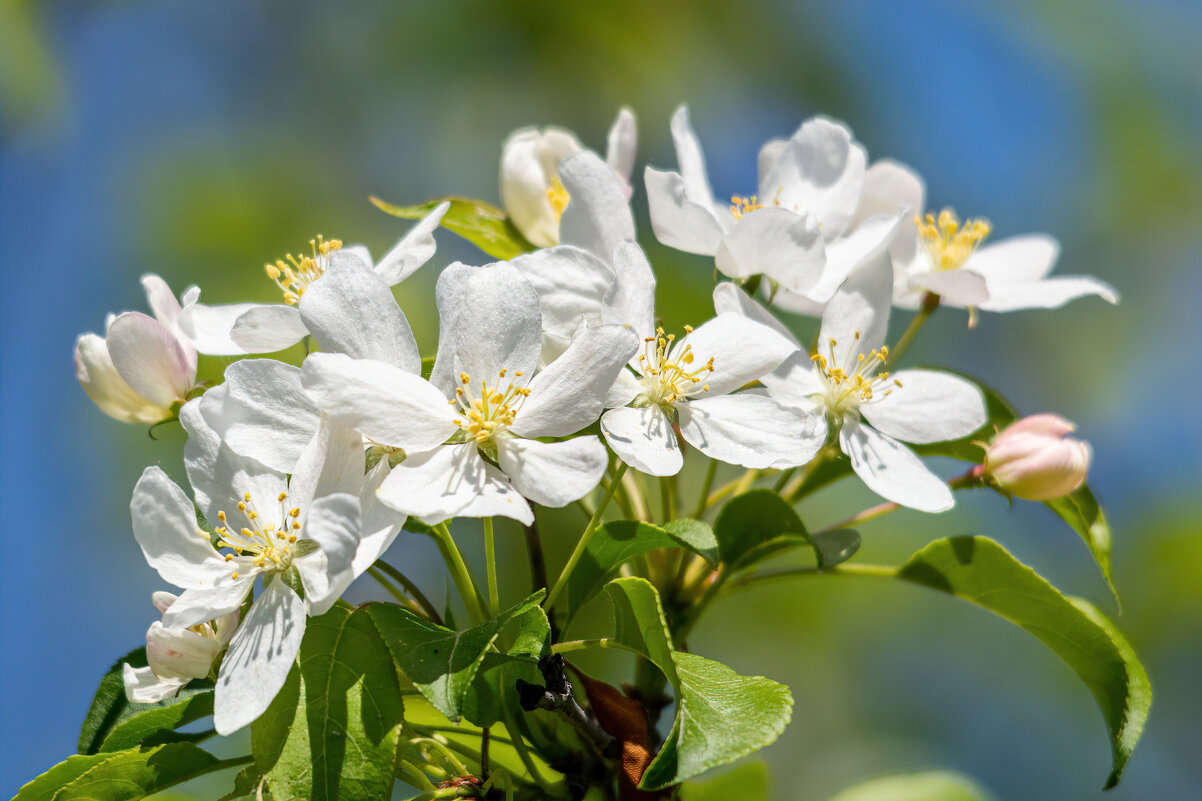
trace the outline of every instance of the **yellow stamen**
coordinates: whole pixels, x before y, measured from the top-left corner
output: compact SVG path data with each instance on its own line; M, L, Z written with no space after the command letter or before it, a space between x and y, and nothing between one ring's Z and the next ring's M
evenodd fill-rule
M337 239L326 240L320 234L314 239L310 240L311 255L302 255L298 256L288 253L285 257L265 265L264 269L267 276L282 290L285 302L291 305L296 305L308 287L315 281L322 276L329 263L329 256L342 247L342 241Z
M570 202L570 196L557 174L546 191L546 196L551 206L554 215L557 222L561 219L564 211Z
M930 256L935 271L948 271L958 269L963 266L971 255L990 234L991 228L989 222L983 219L969 219L961 222L952 209L946 207L937 216L932 213L914 219L920 237Z

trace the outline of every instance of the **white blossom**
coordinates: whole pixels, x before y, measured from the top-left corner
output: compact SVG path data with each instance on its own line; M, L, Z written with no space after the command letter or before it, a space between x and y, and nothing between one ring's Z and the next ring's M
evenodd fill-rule
M210 674L214 661L233 635L239 619L238 609L213 620L186 627L168 628L159 621L153 622L146 635L146 653L148 666L136 668L128 664L123 664L123 680L128 700L138 703L156 703L175 694L191 680L205 678ZM170 592L154 592L153 603L161 614L165 614L178 597Z

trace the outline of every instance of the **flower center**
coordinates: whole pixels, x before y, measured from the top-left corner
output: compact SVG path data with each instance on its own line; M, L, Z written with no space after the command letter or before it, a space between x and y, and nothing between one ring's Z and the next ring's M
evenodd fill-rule
M460 417L454 421L469 441L474 441L479 445L484 445L492 440L513 422L524 400L531 393L528 387L516 385L510 380L502 391L501 384L508 374L508 369L502 369L498 374L498 381L490 388L485 380L479 381L480 391L479 396L473 391L471 377L466 373L460 373L461 386L456 388L455 398L448 402L456 408ZM523 377L523 371L513 371L513 377Z
M737 220L742 218L753 211L763 208L763 206L756 195L744 196L733 195L730 200L730 211L733 217Z
M546 194L554 215L557 222L561 220L563 212L570 202L570 195L564 186L557 174L547 189Z
M709 385L701 383L714 369L714 361L712 357L702 367L693 367L696 359L690 344L674 345L675 334L665 334L663 327L658 327L655 336L644 338L644 352L638 357L645 397L648 403L660 405L671 404L698 391L709 391ZM692 333L692 327L684 326L685 334Z
M320 234L314 239L310 240L311 255L296 256L290 253L283 258L265 265L265 273L283 292L284 299L287 304L296 305L309 285L322 276L329 263L329 255L342 247L342 241L337 239L325 240Z
M884 346L867 354L860 353L853 364L839 363L835 353L836 339L830 338L828 345L828 354L815 353L811 357L826 388L825 405L831 412L842 413L856 409L862 404L880 400L892 393L894 387L902 387L901 383L895 379L891 379L888 371L877 372L885 363L889 354L888 346ZM857 331L854 339L859 340L861 332Z
M924 218L915 216L914 220L920 237L930 256L935 271L948 271L960 268L992 231L989 222L983 219L969 219L961 222L952 209L946 207L936 216L932 213L927 213Z
M230 525L225 511L218 511L218 518L222 525L213 530L220 536L216 547L231 549L224 555L225 561L230 562L239 557L251 557L253 567L262 570L284 570L291 564L301 525L298 520L301 510L297 507L287 508L287 492L281 492L277 499L279 504L280 523L264 522L249 492L238 503L238 510L245 518L248 524L237 531ZM234 571L232 578L238 578L239 573Z

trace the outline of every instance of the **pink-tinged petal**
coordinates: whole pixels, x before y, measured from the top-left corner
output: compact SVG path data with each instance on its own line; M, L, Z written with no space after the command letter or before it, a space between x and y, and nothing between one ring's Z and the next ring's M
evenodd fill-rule
M214 701L214 725L219 735L228 735L250 724L266 710L284 684L298 653L305 628L306 618L304 601L279 578L267 584L262 594L257 597L235 635L223 660L217 682Z
M815 418L795 410L787 409L768 397L748 392L693 401L678 405L681 434L688 443L713 459L750 468L786 468L801 465L811 460L825 442L825 425L818 427Z
M76 376L87 396L107 415L122 422L152 424L171 418L174 414L167 406L156 404L141 396L129 386L117 371L111 360L105 340L96 334L87 333L80 336L77 341L74 356Z
M148 663L158 677L187 680L207 677L219 649L218 642L186 628L168 628L156 621L150 627L146 636L146 651Z
M633 110L622 106L608 133L606 159L607 165L629 185L634 165L637 142L637 127Z
M180 304L165 281L155 274L148 273L141 276L141 282L147 298L148 304L157 320L170 330L175 330L177 325L181 309Z
M519 493L530 500L547 507L558 508L579 499L596 487L605 471L608 460L607 451L597 436L583 436L560 442L546 443L531 439L507 438L497 441L498 463Z
M601 429L609 446L626 463L637 470L651 475L668 476L677 474L683 465L683 459L675 432L670 422L657 405L640 407L620 407L606 412L601 418Z
M157 404L167 406L185 397L194 386L196 375L196 357L165 327L155 319L137 312L129 312L118 316L109 328L106 342L114 367L129 386L140 395Z
M927 512L940 512L952 508L954 501L951 491L943 481L928 469L914 452L896 440L852 418L845 418L840 434L840 447L849 457L853 469L869 488L886 499L904 506Z

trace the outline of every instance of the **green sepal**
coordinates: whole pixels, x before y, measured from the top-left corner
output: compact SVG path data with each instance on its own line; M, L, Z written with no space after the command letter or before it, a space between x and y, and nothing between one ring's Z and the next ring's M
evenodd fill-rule
M507 260L535 249L511 222L503 210L482 200L453 197L444 198L413 206L398 206L371 196L370 201L383 211L391 215L405 219L422 219L443 202L450 202L450 207L441 220L441 226L466 239L488 255L501 260Z

